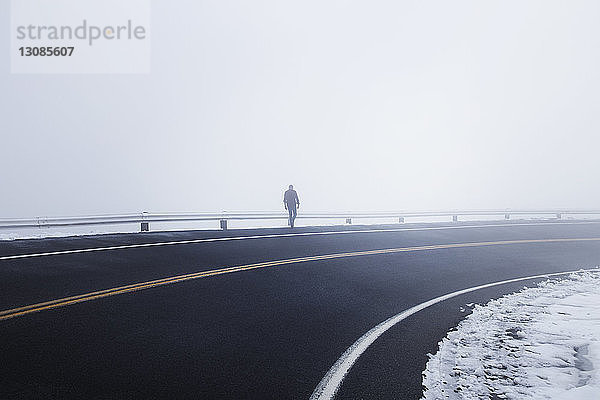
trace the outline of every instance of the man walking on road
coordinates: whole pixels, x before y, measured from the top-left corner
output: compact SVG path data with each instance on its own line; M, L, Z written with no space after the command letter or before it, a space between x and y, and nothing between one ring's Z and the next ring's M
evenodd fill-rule
M297 193L293 188L293 185L289 185L289 189L284 193L284 198L283 200L285 209L288 210L289 215L289 219L288 223L290 227L294 228L294 222L297 215L297 209L300 205Z

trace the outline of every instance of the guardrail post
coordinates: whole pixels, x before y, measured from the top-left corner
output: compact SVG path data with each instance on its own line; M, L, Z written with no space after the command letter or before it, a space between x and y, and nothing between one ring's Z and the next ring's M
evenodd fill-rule
M454 222L458 222L458 215L453 215L452 217L452 221Z
M556 216L557 219L561 219L562 217L561 213L557 213Z
M403 217L399 217L398 223L399 221L399 223L403 223L405 222L405 218Z
M149 232L149 222L145 221L147 212L142 212L142 217L141 226L140 228L141 232Z
M221 219L220 222L220 227L222 230L226 230L228 229L227 220L225 219Z
M505 220L509 220L510 218L510 214L505 214Z
M350 218L346 218L346 224L352 224L352 219Z
M48 226L48 217L37 217L37 222L38 228L42 229L43 228L47 228Z

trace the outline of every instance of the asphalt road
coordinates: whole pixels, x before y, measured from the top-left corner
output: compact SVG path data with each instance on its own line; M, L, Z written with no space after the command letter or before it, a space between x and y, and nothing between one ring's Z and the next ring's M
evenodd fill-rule
M499 243L406 251L408 247L489 242L600 238L600 221L537 223L514 221L506 223L483 223L334 227L164 233L110 235L0 242L0 311L136 283L235 266L279 260L337 254L334 258L293 261L182 281L59 306L5 319L0 315L0 399L127 399L307 399L339 356L364 333L391 316L437 296L478 285L519 277L600 266L600 240ZM422 393L421 376L429 352L435 352L439 340L466 315L460 308L470 302L482 303L535 282L529 281L483 289L436 304L400 322L376 340L357 361L341 385L335 399L419 399ZM196 242L78 252L72 250L187 240ZM355 252L403 248L391 253L359 254ZM68 253L17 258L9 256L55 252ZM235 238L231 240L202 241L215 238Z

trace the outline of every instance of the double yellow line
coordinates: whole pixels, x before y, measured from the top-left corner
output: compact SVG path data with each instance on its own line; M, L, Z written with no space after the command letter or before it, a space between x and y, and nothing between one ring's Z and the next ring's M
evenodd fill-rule
M182 275L127 285L59 299L34 304L2 311L0 311L0 321L42 311L103 298L190 280L231 273L264 268L274 267L305 262L354 257L441 249L476 247L502 245L542 243L573 242L600 241L600 238L562 238L558 239L541 239L521 240L478 242L446 244L384 249L364 251L329 254L278 260L217 269Z

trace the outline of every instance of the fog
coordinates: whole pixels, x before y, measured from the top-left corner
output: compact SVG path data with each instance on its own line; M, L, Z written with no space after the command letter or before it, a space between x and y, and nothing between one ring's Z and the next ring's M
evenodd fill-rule
M284 189L291 183L297 188L303 210L425 210L495 208L598 208L600 193L598 185L600 109L600 4L596 1L323 1L157 0L152 3L151 74L10 74L9 2L0 2L0 44L5 62L0 64L0 130L2 137L0 217L156 211L280 210Z

